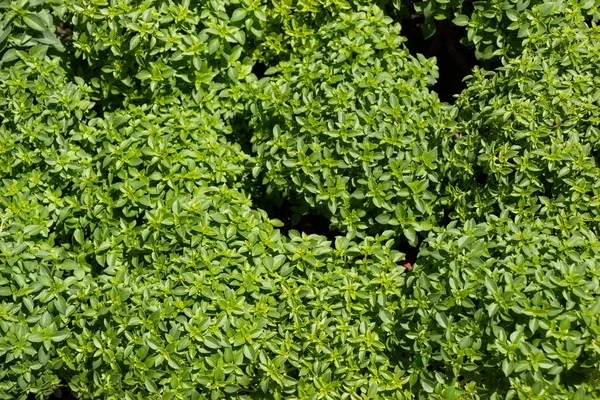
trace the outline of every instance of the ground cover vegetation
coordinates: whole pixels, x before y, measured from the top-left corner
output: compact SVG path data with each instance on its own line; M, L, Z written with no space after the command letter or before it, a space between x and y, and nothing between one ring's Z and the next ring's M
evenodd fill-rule
M598 399L600 395L600 55L599 0L509 1L216 0L211 1L101 0L0 0L0 399L168 399ZM448 103L443 80L462 78L439 69L449 61L430 56L444 46L454 65L470 71L460 92Z

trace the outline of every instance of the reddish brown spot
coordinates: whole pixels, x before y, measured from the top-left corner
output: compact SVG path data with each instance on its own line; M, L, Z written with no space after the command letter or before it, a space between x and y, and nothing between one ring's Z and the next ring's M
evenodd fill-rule
M409 262L408 262L404 264L404 267L409 271L411 271L413 268L412 264Z
M454 135L456 139L457 137L457 139L461 137L460 136L459 133L455 133Z

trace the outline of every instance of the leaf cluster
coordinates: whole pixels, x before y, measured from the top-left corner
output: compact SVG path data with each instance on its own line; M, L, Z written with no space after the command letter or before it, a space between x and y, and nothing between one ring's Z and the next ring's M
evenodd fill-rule
M22 0L0 4L0 399L45 398L65 383L82 399L368 399L502 399L595 398L600 396L600 214L599 129L600 40L595 3L476 3L468 21L463 10L453 22L468 25L468 40L476 43L480 57L501 56L502 66L493 72L476 68L454 105L442 104L431 88L438 76L435 60L409 54L397 19L407 11L405 3L336 0L229 0L225 1ZM249 193L299 200L301 208L325 215L342 234L331 239L292 230L283 235L281 223L256 206ZM447 17L463 4L439 3L444 11L424 4L423 17ZM406 265L403 242L419 247L416 263Z
M262 179L272 191L297 193L307 205L330 218L333 226L355 237L392 228L414 245L417 241L417 231L427 231L438 224L444 213L442 184L445 174L445 163L440 158L441 146L447 146L448 138L438 137L436 128L441 108L438 97L428 89L438 76L437 66L422 56L412 57L404 46L399 25L394 23L376 7L352 14L341 14L336 22L323 26L314 37L313 42L266 72L269 76L253 84L252 118L250 125L253 133L252 141L257 163L263 167Z

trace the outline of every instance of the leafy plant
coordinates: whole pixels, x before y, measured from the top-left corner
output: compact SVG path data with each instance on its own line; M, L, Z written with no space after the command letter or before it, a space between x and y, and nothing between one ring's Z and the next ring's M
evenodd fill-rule
M426 231L437 224L443 213L442 183L445 165L438 157L445 140L436 136L434 127L441 109L438 99L427 87L436 81L437 70L431 59L411 57L401 43L405 40L399 35L400 27L384 17L378 9L373 8L357 13L340 15L339 21L322 27L312 43L268 71L269 77L254 83L253 119L250 124L258 165L255 169L255 177L262 167L265 181L271 190L298 193L308 205L330 217L333 226L357 236L393 228L415 245L418 231Z
M594 88L599 82L600 45L598 28L567 27L563 26L547 33L532 36L526 41L521 55L511 59L494 73L476 69L467 89L459 97L454 111L457 115L454 130L462 136L453 149L453 159L462 160L463 177L481 175L486 181L485 185L470 187L464 191L454 193L458 212L466 219L471 211L480 217L492 210L510 209L515 214L533 216L558 206L571 217L581 217L597 226L598 214L596 207L599 190L597 157L600 146L598 126L600 115L598 107L598 95Z
M425 19L423 30L425 37L431 37L436 31L436 21L450 19L456 26L465 27L466 35L461 41L465 45L474 46L476 58L485 61L506 56L515 56L519 54L522 47L522 43L528 36L542 34L555 27L572 25L577 22L581 23L584 16L590 20L597 21L600 16L598 9L600 3L592 0L588 1L570 0L565 1L495 0L466 1L458 0L428 0L415 3L415 10L423 15Z
M14 59L17 49L22 49L31 47L37 44L45 44L53 47L58 51L63 51L66 49L60 39L61 34L54 23L57 1L31 0L26 0L12 1L5 0L0 2L0 9L2 13L2 17L0 20L0 51L8 47L2 55L2 60L5 62Z
M513 219L507 210L496 216L489 216L484 224L467 221L462 227L452 223L440 234L431 236L421 251L419 261L406 281L407 301L399 311L403 334L397 338L406 353L419 355L414 363L416 372L411 378L420 382L424 391L444 396L464 395L491 398L593 398L598 395L600 349L597 339L600 331L598 269L599 243L596 235L581 222L567 230L560 229L560 217L530 220L518 216Z
M2 171L0 231L1 359L1 398L26 398L28 393L48 396L63 378L83 398L111 397L126 398L201 398L312 395L317 389L336 397L349 392L366 395L404 393L405 373L389 362L384 337L393 327L390 317L397 306L404 268L398 264L403 255L393 249L389 234L356 242L340 237L333 244L318 236L293 233L283 238L265 212L251 209L251 202L242 192L246 156L211 129L214 120L188 99L185 105L136 107L94 118L89 94L93 90L79 79L70 83L57 57L44 56L42 49L34 47L2 73Z
M65 384L82 399L350 399L597 398L600 394L599 182L598 151L600 40L595 2L518 4L519 41L504 30L504 15L515 18L510 4L476 3L476 10L499 22L468 26L475 33L498 27L493 55L501 56L502 66L493 72L477 68L454 105L442 104L430 88L439 76L435 60L409 54L397 23L410 9L400 2L251 0L203 1L56 0L51 1L0 1L0 399L46 398ZM256 206L248 193L270 199L269 194L300 199L300 208L325 215L345 234L327 237L279 229L284 224ZM486 32L478 43L479 51L490 43Z

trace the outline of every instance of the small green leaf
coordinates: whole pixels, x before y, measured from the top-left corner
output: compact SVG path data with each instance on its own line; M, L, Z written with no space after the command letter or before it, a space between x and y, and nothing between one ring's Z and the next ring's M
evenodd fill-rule
M10 25L0 30L0 50L2 47L3 43L7 38L11 32L12 30L12 26Z
M421 377L420 380L421 385L424 391L428 393L433 393L435 389L435 383L431 380L424 377Z
M81 229L76 229L74 233L74 237L76 241L80 244L83 244L84 242L84 238L83 233Z
M138 35L136 35L131 38L129 48L130 51L134 50L139 44L141 40L140 36Z
M155 383L147 377L146 377L144 381L145 386L147 390L151 393L157 393L158 391L158 389Z
M151 73L145 70L141 70L136 74L136 78L137 78L143 81L148 79L152 77Z
M109 253L106 258L106 260L108 267L115 267L117 263L117 254L115 253Z
M30 335L29 334L28 339L29 341L35 343L39 343L43 341L44 339L44 337L39 333L34 333Z
M14 48L10 48L12 49L8 49L3 55L1 60L3 64L14 60L18 58L19 58L20 53L24 53Z
M378 385L376 381L373 381L369 386L367 393L367 397L370 398L377 398L378 388L379 390Z
M519 18L519 14L516 10L512 9L509 9L505 11L508 19L514 22L515 20L516 22Z
M68 332L58 332L53 335L52 334L51 340L54 342L61 342L65 340L70 337L70 333Z
M383 309L379 311L379 316L384 323L391 323L393 318L392 314L390 311Z
M233 13L231 19L232 22L236 22L242 20L246 17L246 10L242 8L237 8Z
M439 325L443 328L447 328L448 326L448 320L447 316L443 313L439 312L437 312L435 316L435 318Z
M464 15L459 15L456 17L451 21L456 25L459 26L464 26L468 25L469 20L468 16Z
M415 230L411 227L408 227L403 229L403 232L409 243L414 246L417 244L417 238Z
M37 225L29 225L25 227L23 232L25 235L29 235L32 236L36 235L42 231L42 227Z
M542 16L547 16L551 14L555 6L555 3L553 2L547 2L542 4L537 8Z
M504 359L502 363L502 370L504 373L506 377L510 376L512 373L514 369L513 362L506 359Z
M205 338L203 342L207 347L213 349L217 349L221 348L221 345L219 341L215 338L211 336L209 336Z
M23 21L31 28L37 31L42 32L46 31L48 29L45 23L42 18L41 18L37 15L32 13L28 13L23 17Z

